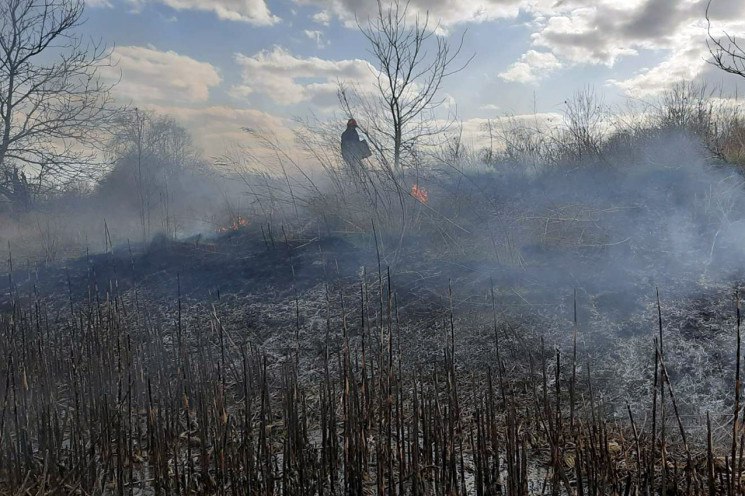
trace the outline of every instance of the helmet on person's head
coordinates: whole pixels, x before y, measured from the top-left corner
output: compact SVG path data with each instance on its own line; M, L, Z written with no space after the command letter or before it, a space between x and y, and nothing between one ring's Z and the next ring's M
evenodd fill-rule
M352 127L357 127L357 123L355 119L351 118L350 118L347 123L347 127L354 126Z

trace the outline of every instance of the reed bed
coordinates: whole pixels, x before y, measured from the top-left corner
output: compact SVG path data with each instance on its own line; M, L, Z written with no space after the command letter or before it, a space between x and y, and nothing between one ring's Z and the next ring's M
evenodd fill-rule
M674 389L665 367L663 316L658 302L659 333L649 347L655 371L647 421L640 425L629 407L626 421L611 421L588 366L584 375L578 373L576 316L571 356L549 348L529 351L523 368L503 352L506 335L494 314L490 367L475 370L455 347L458 330L451 310L439 360L413 367L400 352L398 307L390 276L380 266L375 277L362 276L358 295L326 300L326 337L318 374L311 381L304 372L313 358L304 353L298 316L295 349L281 360L252 344L224 325L214 305L203 329L185 323L186 309L178 291L173 320L153 319L137 289L121 293L113 281L107 288L91 287L87 299L54 309L38 298L27 301L12 299L11 309L0 317L0 352L6 361L0 372L0 494L188 494L325 495L350 494L408 495L643 494L738 494L742 492L743 438L740 398L740 317L737 299L737 363L734 375L731 433L726 446L714 442L709 419L707 447L689 445Z

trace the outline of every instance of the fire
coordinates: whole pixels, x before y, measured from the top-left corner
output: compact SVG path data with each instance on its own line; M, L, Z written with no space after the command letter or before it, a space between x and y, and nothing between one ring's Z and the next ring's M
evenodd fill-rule
M428 200L428 192L425 188L418 185L419 184L414 184L411 188L411 195L422 203L426 203Z
M217 232L221 233L231 231L235 231L247 225L248 221L242 217L238 216L233 220L231 222L228 226L222 226L217 228Z

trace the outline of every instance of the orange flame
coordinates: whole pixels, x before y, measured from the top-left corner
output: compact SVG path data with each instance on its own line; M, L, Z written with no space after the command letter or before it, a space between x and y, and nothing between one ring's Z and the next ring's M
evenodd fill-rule
M414 184L411 188L411 195L422 203L426 203L428 200L428 192L425 188L418 185L419 184Z
M231 231L235 231L247 225L248 221L240 216L239 216L234 219L236 220L231 221L230 225L218 227L216 231L220 233Z

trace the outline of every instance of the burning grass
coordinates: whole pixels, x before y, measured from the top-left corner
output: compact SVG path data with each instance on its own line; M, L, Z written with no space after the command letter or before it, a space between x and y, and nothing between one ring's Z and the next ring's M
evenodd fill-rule
M229 225L217 227L216 232L218 233L223 233L231 231L236 231L248 225L249 221L240 216L236 216L235 219L230 221Z
M417 184L412 185L410 195L422 203L427 203L429 195L428 190L423 187Z

